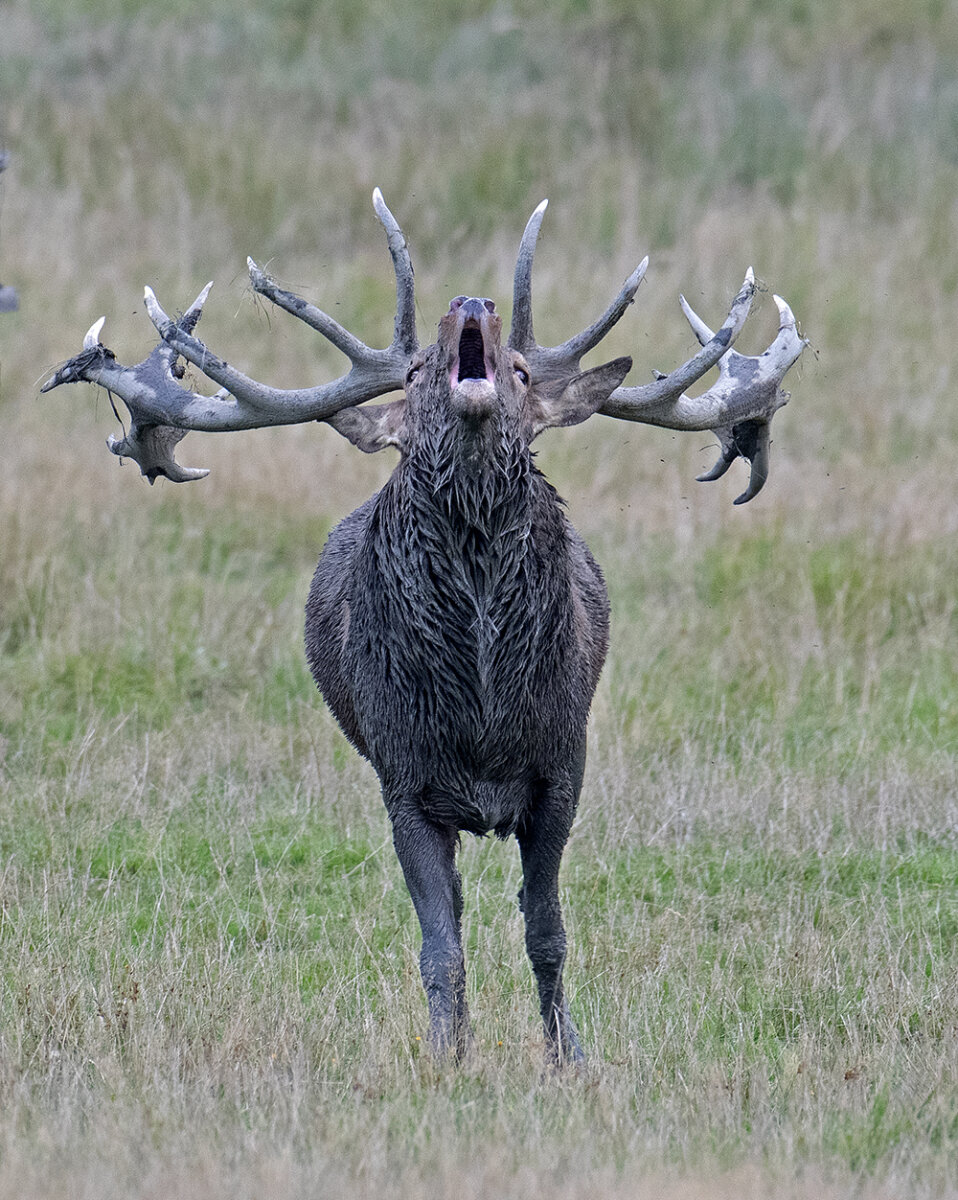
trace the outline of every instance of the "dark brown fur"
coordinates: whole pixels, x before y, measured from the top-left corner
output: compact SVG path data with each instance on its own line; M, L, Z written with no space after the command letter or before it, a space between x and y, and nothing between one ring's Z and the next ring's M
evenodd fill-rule
M347 736L378 772L399 856L423 929L422 975L430 1006L432 1043L439 1052L464 1050L468 1035L460 925L461 889L454 861L459 832L516 834L522 854L527 945L539 986L542 1015L554 1058L575 1060L582 1055L561 989L565 942L557 893L558 866L576 808L584 768L586 718L608 645L608 603L601 571L567 518L557 493L535 467L529 443L543 426L586 419L628 371L628 359L576 376L542 400L519 353L499 346L499 320L478 300L452 308L440 327L440 339L414 363L404 401L352 419L346 434L367 450L398 443L402 459L383 489L333 529L317 567L307 604L306 647L314 677ZM464 331L479 326L484 355L467 349ZM459 360L469 363L469 378L456 377Z

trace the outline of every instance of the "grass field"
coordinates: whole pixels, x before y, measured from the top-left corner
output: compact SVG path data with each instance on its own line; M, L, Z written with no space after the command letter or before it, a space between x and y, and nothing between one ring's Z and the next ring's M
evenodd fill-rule
M0 1197L436 1197L915 1198L958 1195L958 270L958 17L941 2L634 0L443 4L349 3L6 0L0 12L0 138L14 157L0 181L0 280L20 290L21 310L0 320ZM392 463L361 456L325 426L186 439L178 459L213 469L202 483L150 487L102 446L117 420L94 388L37 389L103 312L106 344L131 363L152 346L142 284L175 310L216 279L201 330L211 347L256 377L290 387L332 376L339 363L313 334L252 301L243 267L247 253L372 343L389 341L393 307L388 257L368 199L377 183L406 230L416 267L422 337L458 292L493 295L507 314L515 246L532 207L550 196L536 272L537 334L558 341L599 312L645 252L653 261L636 305L602 350L635 355L634 382L687 358L693 342L675 303L682 290L707 320L720 321L748 266L792 304L812 345L788 380L794 400L776 419L771 480L755 503L733 510L744 473L699 486L713 439L597 420L547 437L539 458L607 572L614 613L613 646L594 707L586 789L562 873L572 1005L591 1056L584 1074L543 1078L541 1034L515 897L520 882L515 846L469 839L462 851L469 986L478 1050L464 1070L438 1069L426 1055L416 926L372 773L351 751L313 689L301 652L302 603L327 529L378 486ZM741 343L754 352L772 337L775 307L763 293Z

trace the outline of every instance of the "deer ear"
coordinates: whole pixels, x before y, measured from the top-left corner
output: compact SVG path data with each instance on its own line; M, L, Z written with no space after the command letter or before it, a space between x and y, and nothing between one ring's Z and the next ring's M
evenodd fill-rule
M375 453L389 446L402 450L405 443L405 428L406 400L402 399L385 405L359 406L346 408L324 420L364 453Z
M531 421L530 441L547 428L571 426L581 423L593 415L624 380L632 365L632 357L623 357L568 378L532 384L528 404L528 410Z

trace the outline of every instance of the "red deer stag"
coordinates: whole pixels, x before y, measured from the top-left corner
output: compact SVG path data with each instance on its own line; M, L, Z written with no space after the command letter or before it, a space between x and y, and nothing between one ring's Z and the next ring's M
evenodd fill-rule
M515 272L512 328L505 346L495 305L488 299L457 297L439 324L438 341L421 351L416 337L412 267L403 234L377 189L373 203L388 238L397 284L395 337L386 350L371 349L317 308L279 287L250 260L253 289L317 330L350 359L351 370L330 384L284 391L255 382L217 357L193 335L209 286L180 319L169 318L146 288L146 304L161 341L142 363L125 368L99 340L102 318L86 335L83 352L61 368L42 390L81 379L96 383L123 399L132 416L130 431L109 448L136 461L148 479L193 480L208 473L175 463L173 449L188 430L221 431L322 420L366 453L396 446L400 461L385 486L333 530L319 560L306 607L306 652L317 684L350 741L378 773L395 846L422 929L421 974L429 1005L431 1045L437 1054L462 1056L469 1038L461 932L462 890L455 860L460 831L516 835L524 874L520 900L550 1058L562 1064L583 1057L561 984L566 947L557 887L560 860L574 816L584 771L587 713L608 646L608 601L601 571L563 512L556 493L535 466L529 445L545 428L577 424L596 414L683 430L715 430L721 444L720 459L706 479L717 479L739 455L751 461L750 483L736 504L754 498L768 475L769 420L786 399L779 384L804 347L789 306L779 298L780 330L765 353L749 358L730 348L748 313L755 286L750 270L722 327L714 333L681 301L702 349L683 366L643 386L622 386L631 358L580 371L580 358L598 344L630 305L647 266L644 259L600 319L555 348L539 346L533 332L531 284L533 254L546 203L535 211L522 238ZM182 357L221 388L208 396L182 386ZM717 363L720 378L694 399L684 391ZM374 397L402 389L404 397L382 406L360 407Z

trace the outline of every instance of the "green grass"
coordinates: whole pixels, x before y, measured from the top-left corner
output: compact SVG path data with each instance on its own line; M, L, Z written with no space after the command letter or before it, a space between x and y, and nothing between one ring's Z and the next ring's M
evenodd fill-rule
M267 528L234 512L196 533L191 498L173 495L131 517L105 552L84 544L83 521L67 522L40 594L19 597L21 638L2 654L4 759L0 800L0 1081L11 1117L0 1129L11 1179L24 1180L23 1147L55 1144L88 1182L136 1190L131 1145L150 1145L153 1170L216 1161L220 1188L237 1187L233 1170L272 1171L279 1154L287 1186L306 1195L329 1154L343 1180L368 1179L394 1195L477 1162L489 1189L594 1180L600 1167L621 1180L757 1170L769 1186L784 1189L797 1154L808 1177L863 1187L905 1171L913 1187L931 1194L950 1184L955 1147L958 892L953 745L941 710L934 728L922 726L918 689L896 662L921 662L949 697L952 559L917 548L892 560L848 539L801 549L785 530L685 551L650 537L638 557L607 551L617 622L614 654L597 702L589 780L562 879L571 943L569 986L592 1061L583 1081L541 1080L541 1039L515 895L520 884L515 848L470 840L463 848L470 997L476 1021L477 1057L462 1073L435 1071L422 1051L425 1011L417 978L418 932L374 785L314 699L299 649L300 606L313 556L310 522ZM142 613L136 629L119 638L105 613ZM76 559L86 564L86 611L75 616ZM809 654L795 627L814 618L821 642ZM144 545L136 572L122 570L134 543ZM569 1145L592 1156L570 1175ZM253 652L261 625L273 622L268 644ZM44 1151L47 1187L60 1170ZM168 1186L191 1191L177 1170Z
M575 0L429 5L357 3L9 0L0 39L0 139L14 154L0 182L0 279L19 288L22 308L0 322L0 1198L138 1196L611 1197L935 1197L958 1191L958 660L955 352L958 22L944 3ZM137 362L152 344L142 284L175 311L215 278L201 333L217 351L256 377L286 387L328 378L341 363L303 327L251 300L242 267L247 253L373 344L391 337L393 280L368 195L379 184L411 241L423 338L457 292L492 295L507 316L515 247L530 210L551 197L536 267L536 334L552 343L583 327L648 251L648 281L603 352L635 355L634 382L685 359L693 343L674 302L681 290L708 321L719 322L747 267L792 304L812 345L788 381L794 400L776 419L771 480L755 503L733 510L743 473L700 487L692 478L713 463L713 440L598 420L544 437L540 458L606 570L613 602L613 646L593 710L587 783L561 876L570 943L568 989L591 1058L582 1076L543 1076L541 1034L522 932L516 847L468 839L461 852L475 1057L460 1071L435 1067L425 1052L417 929L374 780L322 708L302 658L302 607L317 554L330 525L371 493L390 469L317 426L186 440L179 459L213 469L201 484L149 488L101 444L116 424L107 399L84 387L38 396L38 386L100 313L120 361ZM769 344L776 314L763 291L741 342L749 352Z
M610 834L588 846L580 837L567 862L565 896L573 942L569 982L593 1059L586 1078L543 1080L530 980L522 957L514 856L497 843L470 844L464 855L469 905L465 932L478 1043L475 1060L465 1070L436 1072L421 1052L424 1008L418 993L415 922L389 847L342 827L288 793L259 792L252 812L234 776L178 803L160 796L139 815L118 817L91 801L64 814L21 815L3 835L7 897L0 933L6 1108L27 1125L5 1126L7 1158L38 1121L50 1123L80 1172L122 1172L129 1137L149 1139L156 1168L175 1150L189 1164L215 1151L206 1140L225 1138L222 1188L232 1185L231 1154L264 1169L264 1154L278 1154L303 1190L325 1158L402 1195L417 1173L443 1175L478 1159L484 1172L533 1170L540 1181L563 1179L570 1145L623 1173L735 1169L756 1161L773 1177L788 1172L797 1147L807 1172L848 1179L893 1175L906 1152L911 1176L934 1188L950 1180L956 1133L953 1106L958 852L951 840L903 837L884 850L836 832L815 848L765 835L732 838L707 827L655 849Z

